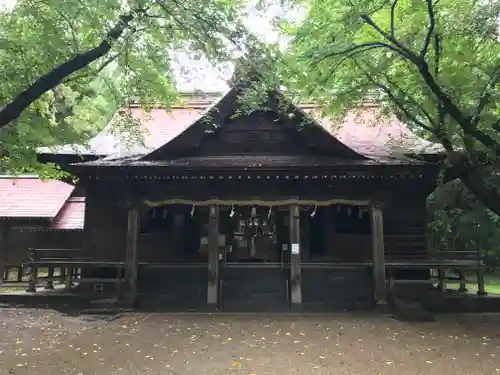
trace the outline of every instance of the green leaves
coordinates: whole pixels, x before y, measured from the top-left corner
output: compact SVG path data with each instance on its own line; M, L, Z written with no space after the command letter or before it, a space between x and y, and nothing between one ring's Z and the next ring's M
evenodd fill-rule
M424 62L412 61L425 51L425 61L432 76L442 90L466 117L478 111L479 99L486 93L492 97L482 109L478 126L481 131L500 141L499 134L492 132L492 127L497 119L500 108L498 103L500 74L495 69L500 65L500 44L494 31L499 4L479 4L472 0L453 1L449 0L433 1L431 15L426 1L419 2L369 1L329 0L325 1L313 0L306 3L309 7L308 18L297 28L288 27L284 29L293 32L294 39L290 56L296 59L297 69L308 73L304 75L294 76L289 82L289 87L304 92L310 99L321 100L326 97L329 112L334 115L340 115L363 99L368 90L382 91L379 102L396 112L410 124L426 131L435 130L439 121L437 114L438 95L420 73ZM448 113L445 117L445 125L454 144L460 148L464 145L462 124L458 123L455 117ZM397 103L387 95L387 91L401 100ZM474 147L484 150L484 145L476 140ZM435 19L434 27L430 30L431 16ZM435 46L437 36L441 46ZM405 57L408 53L415 57Z
M177 99L173 63L176 51L198 53L216 62L228 60L234 48L234 42L248 41L246 29L242 27L243 3L238 0L209 0L185 1L143 0L139 1L105 0L101 1L81 0L19 0L11 12L0 13L0 115L6 105L19 102L19 95L42 77L54 88L49 92L30 98L29 107L0 131L0 173L9 173L23 169L34 170L41 167L36 162L36 147L69 144L81 144L100 131L127 98L133 97L146 107L159 103L169 108ZM53 69L107 41L112 47L103 57L89 60L85 67L64 78L62 83L50 81ZM234 30L238 30L239 39L234 41ZM123 22L123 17L128 15L129 22Z

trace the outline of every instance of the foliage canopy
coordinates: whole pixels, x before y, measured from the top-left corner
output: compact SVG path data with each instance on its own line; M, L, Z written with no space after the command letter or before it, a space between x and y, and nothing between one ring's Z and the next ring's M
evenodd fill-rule
M174 64L176 51L187 52L195 58L207 58L213 62L226 61L235 50L251 40L243 24L245 5L241 0L101 0L19 0L11 11L0 12L0 71L2 75L0 92L0 167L3 172L25 172L37 165L35 149L41 146L82 143L93 135L126 99L133 96L146 106L157 103L169 107L177 98Z
M309 10L304 21L283 23L283 29L293 37L290 50L282 57L279 75L287 87L295 93L321 103L331 116L339 118L366 98L368 94L373 95L384 110L393 112L426 137L442 144L447 157L447 180L458 177L483 203L500 215L500 189L491 179L491 168L485 171L484 164L496 165L500 152L500 43L498 37L499 2L478 2L474 0L436 0L414 1L382 0L309 0L302 3Z

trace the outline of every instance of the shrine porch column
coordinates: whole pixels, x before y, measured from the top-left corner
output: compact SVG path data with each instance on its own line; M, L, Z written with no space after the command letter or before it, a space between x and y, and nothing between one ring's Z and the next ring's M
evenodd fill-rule
M217 308L219 303L219 249L218 245L219 229L219 207L216 205L209 205L208 240L208 273L207 296L207 305Z
M125 272L126 294L125 301L133 306L136 303L137 295L138 264L137 243L140 217L138 207L128 209L128 219L127 232L126 247Z
M290 205L289 219L290 221L289 225L290 235L290 294L291 308L299 306L302 304L301 277L301 265L300 242L300 210L298 205Z
M374 289L374 300L376 305L384 305L386 302L386 274L385 259L384 238L383 215L382 204L376 202L372 202L371 207L371 220L372 242L372 261L373 267Z

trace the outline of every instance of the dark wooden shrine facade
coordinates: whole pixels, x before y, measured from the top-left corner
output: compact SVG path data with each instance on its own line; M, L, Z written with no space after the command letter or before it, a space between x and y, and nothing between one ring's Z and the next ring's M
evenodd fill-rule
M348 304L381 302L385 299L386 277L389 269L403 271L428 260L426 236L426 197L434 187L438 166L407 158L367 157L344 145L311 120L304 126L305 114L296 108L285 114L278 110L256 111L239 115L238 90L234 88L210 111L169 142L150 153L125 157L112 157L72 165L86 191L86 204L83 248L85 257L124 274L125 286L120 292L132 304L146 296L191 308L198 303L225 309L250 308L260 305L299 306L303 304L325 304L345 308ZM103 277L105 273L102 267L99 273L88 273L88 277ZM276 98L270 95L271 109ZM109 278L118 276L110 271Z

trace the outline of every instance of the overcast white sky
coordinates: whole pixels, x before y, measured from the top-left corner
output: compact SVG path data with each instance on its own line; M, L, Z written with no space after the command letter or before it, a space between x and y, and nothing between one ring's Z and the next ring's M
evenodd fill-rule
M185 54L179 54L177 59L179 64L176 68L177 73L176 75L179 82L178 90L183 91L191 91L195 90L208 91L224 91L228 88L226 83L232 74L232 66L214 68L206 61L195 61L191 59ZM279 40L279 34L273 30L270 20L275 17L283 14L283 9L278 5L270 6L265 15L260 14L256 11L249 11L248 26L265 41L272 43ZM0 8L4 8L9 9L13 7L17 0L0 0ZM180 74L183 66L189 66L189 74Z

